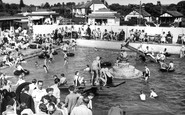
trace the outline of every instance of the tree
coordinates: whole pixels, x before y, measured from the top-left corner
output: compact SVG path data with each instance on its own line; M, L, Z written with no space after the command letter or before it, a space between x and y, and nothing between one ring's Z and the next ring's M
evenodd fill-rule
M24 0L20 0L20 8L24 7L25 5L23 1Z
M167 10L173 11L177 11L177 5L175 4L170 4L167 8Z
M50 8L50 4L47 2L46 2L43 7L44 8Z
M177 3L177 11L181 12L184 16L185 18L185 1L179 1L181 2Z
M121 8L120 4L116 3L117 4L113 4L109 5L109 8L114 11L117 11L121 9Z
M66 3L66 6L68 7L75 6L75 2L70 2Z

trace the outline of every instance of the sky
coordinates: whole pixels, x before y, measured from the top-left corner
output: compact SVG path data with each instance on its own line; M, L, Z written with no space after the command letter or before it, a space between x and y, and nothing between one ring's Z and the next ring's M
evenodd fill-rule
M88 0L23 0L24 3L28 5L32 4L35 5L41 5L43 3L49 2L48 3L53 5L54 4L60 2L60 3L65 2L63 3L69 2L73 2L78 3L83 1L85 2ZM106 0L107 1L109 5L113 3L119 3L121 5L136 4L140 4L140 1L143 3L151 3L156 4L158 0ZM169 4L174 3L176 4L180 1L185 1L183 0L160 0L161 1L161 4ZM8 3L15 3L19 4L20 2L20 0L2 0L3 2Z

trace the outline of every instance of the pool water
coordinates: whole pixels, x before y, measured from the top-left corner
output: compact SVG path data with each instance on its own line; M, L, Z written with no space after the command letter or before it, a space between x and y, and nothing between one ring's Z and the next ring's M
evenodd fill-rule
M93 99L93 105L94 109L98 111L109 110L111 106L113 106L116 104L120 104L122 109L126 111L127 115L184 115L185 113L185 71L185 59L171 58L168 60L173 60L176 68L176 71L173 73L163 73L159 71L159 64L148 62L147 64L151 72L151 76L148 84L144 83L145 82L141 78L129 80L126 80L126 83L118 87L112 88L105 88L99 91L99 95ZM75 53L75 57L70 57L68 65L64 66L64 63L62 51L58 50L59 54L54 57L54 61L49 66L49 73L45 73L43 67L44 60L41 60L36 57L27 60L27 64L23 64L23 67L30 70L30 75L26 76L26 80L30 81L34 78L44 81L44 86L47 87L53 84L53 80L52 76L56 74L56 75L60 76L61 72L65 74L69 83L72 83L75 71L80 71L80 74L86 78L84 79L89 79L89 74L83 71L87 64L91 65L92 61L98 56L102 57L104 61L109 61L113 64L116 60L116 58L119 54L119 50L110 50L100 49L96 50L92 48L77 47ZM142 71L144 70L144 63L140 61L136 61L136 54L133 52L128 52L130 64L134 66L138 69ZM150 88L154 88L157 93L160 97L157 99L149 99ZM143 90L146 95L147 93L147 100L144 102L139 99L140 90ZM13 67L7 69L1 70L9 75L13 75ZM61 96L62 100L64 100L66 93L62 93ZM35 61L39 62L39 67L35 68ZM14 84L18 78L13 78L13 82Z

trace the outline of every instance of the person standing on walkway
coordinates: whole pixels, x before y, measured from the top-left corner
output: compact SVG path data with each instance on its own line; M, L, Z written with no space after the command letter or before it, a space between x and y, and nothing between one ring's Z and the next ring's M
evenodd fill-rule
M24 88L24 92L20 94L20 103L25 103L27 107L33 111L33 113L35 113L35 109L34 102L32 97L29 93L29 85L28 85Z
M88 102L89 104L89 100L86 96L84 99L83 97L83 103L81 105L74 107L74 108L71 113L70 115L92 115L92 111L87 107Z
M37 83L38 87L37 85L38 88L33 91L32 96L34 100L35 108L37 107L40 102L42 97L45 95L47 95L47 93L45 89L43 89L43 81L39 80ZM36 112L37 114L37 111Z
M70 87L69 85L69 90L70 94L67 95L65 101L65 105L64 106L68 108L68 113L70 114L72 110L75 106L77 102L78 98L78 95L74 93L75 87L76 86L71 85Z

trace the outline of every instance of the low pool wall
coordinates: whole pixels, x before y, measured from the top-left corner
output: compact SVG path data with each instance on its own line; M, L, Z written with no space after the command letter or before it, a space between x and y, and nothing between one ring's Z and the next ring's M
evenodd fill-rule
M106 31L111 31L111 30L118 33L122 30L126 31L125 32L125 38L129 37L129 30L134 29L134 30L138 29L139 30L143 30L149 35L162 34L163 32L167 33L169 31L172 33L173 37L172 42L175 43L177 42L178 36L184 33L185 33L185 28L181 28L167 27L154 27L138 26L100 26L92 25L90 26L91 30L95 29L100 28L101 32L104 32L106 28L108 30ZM33 31L34 35L37 34L45 34L52 33L54 29L64 28L64 30L67 26L67 28L71 28L72 25L35 25L33 27ZM74 26L74 30L76 31L80 30L78 29L83 27L86 31L87 25L73 25Z
M121 46L121 44L124 42L110 41L103 41L93 40L77 39L77 45L84 47L102 48L107 49L113 49L120 50ZM154 52L159 52L164 50L164 48L167 48L167 51L171 54L179 54L181 47L181 45L171 44L151 44L143 43L143 49L145 49L147 45L148 47L149 45L150 50L152 48ZM131 46L135 48L137 48L142 44L140 43L130 43ZM126 48L124 48L127 50L130 50Z

